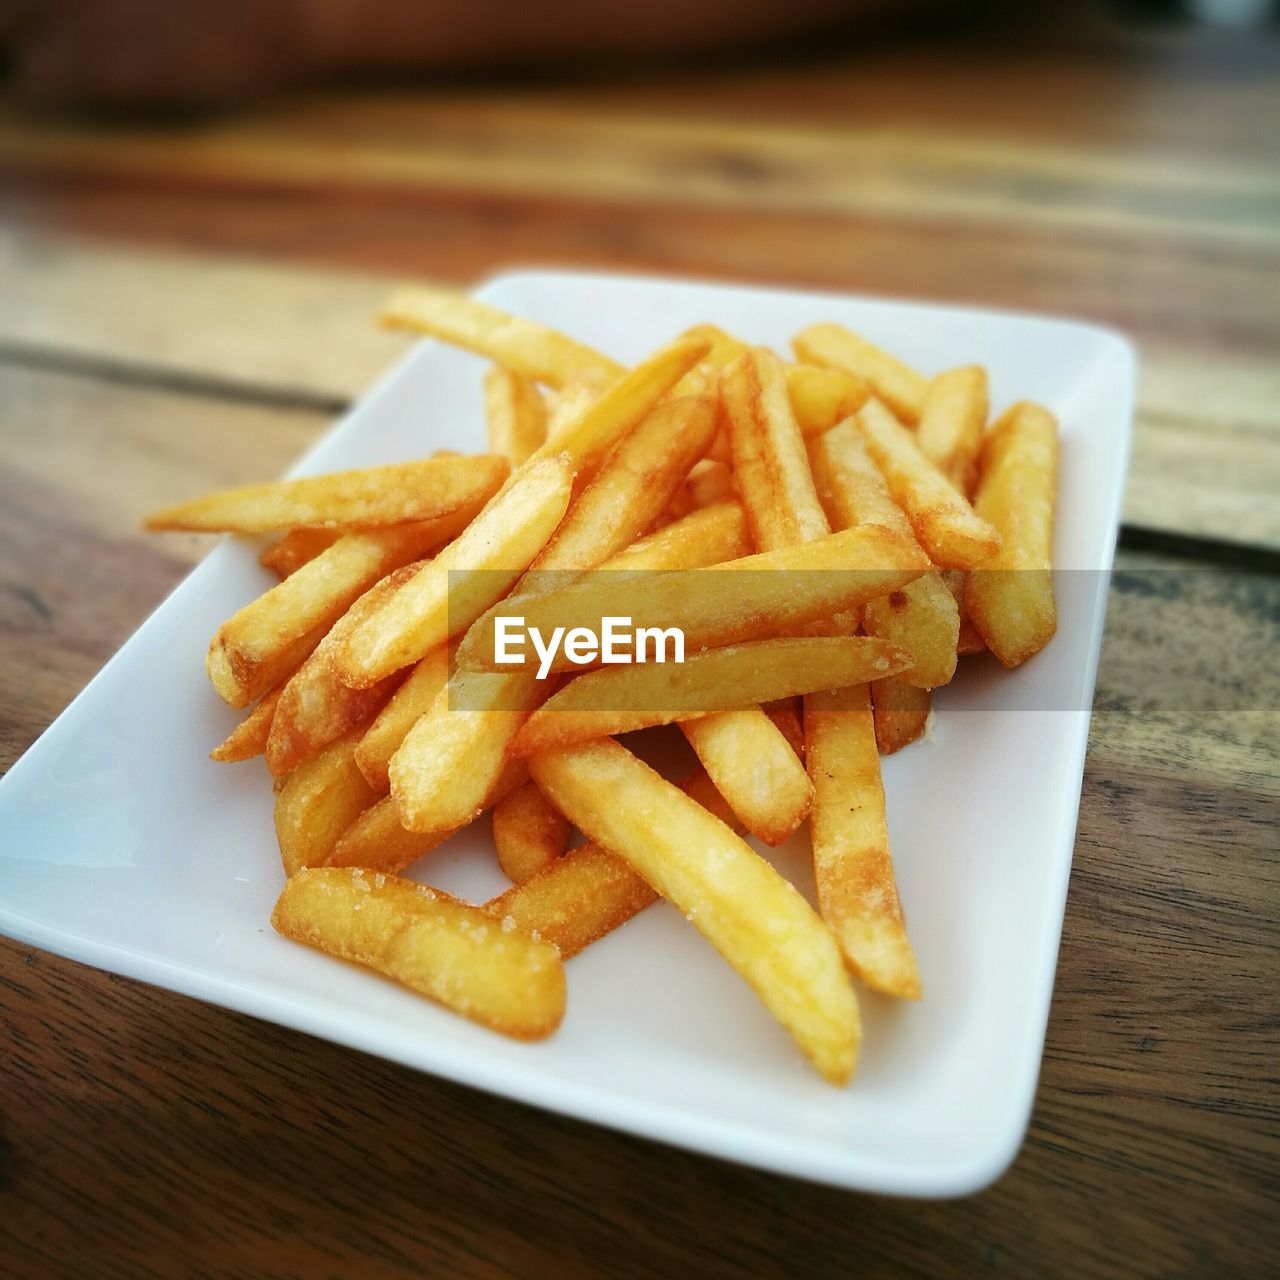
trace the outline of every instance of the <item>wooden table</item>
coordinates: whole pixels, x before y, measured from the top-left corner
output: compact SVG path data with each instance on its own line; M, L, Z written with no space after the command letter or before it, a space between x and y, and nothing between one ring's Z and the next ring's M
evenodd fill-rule
M556 262L756 279L1071 312L1130 331L1145 361L1137 441L1088 759L1076 857L1040 1091L1026 1146L1010 1174L976 1198L933 1205L850 1195L720 1163L551 1116L9 943L0 947L0 1271L21 1275L958 1275L1260 1275L1277 1256L1276 996L1277 636L1280 542L1280 174L1273 143L1280 98L1276 42L1258 37L1125 37L1085 31L1033 44L879 45L776 66L741 65L595 83L457 85L434 92L322 93L188 126L80 125L0 113L0 550L0 759L8 766L205 549L195 538L142 539L137 517L163 500L280 470L399 348L365 323L390 274L467 281L511 263Z

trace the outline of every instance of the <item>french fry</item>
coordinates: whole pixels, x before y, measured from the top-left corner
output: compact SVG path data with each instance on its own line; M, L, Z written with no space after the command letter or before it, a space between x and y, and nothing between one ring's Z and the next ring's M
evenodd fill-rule
M651 663L605 667L576 677L551 696L523 725L512 744L510 753L517 757L716 712L732 710L834 686L841 687L888 676L905 665L908 656L878 640L862 637L759 640L688 655L683 663L673 666Z
M685 484L694 510L736 497L732 468L728 464L704 458L692 468Z
M808 816L812 801L812 788L803 766L783 733L763 710L756 706L680 721L679 726L718 791L751 834L772 847L784 842Z
M453 691L443 690L397 751L388 771L405 826L416 831L437 823L462 824L476 813L493 786L511 742L526 717L554 688L535 680L531 671L463 678ZM619 442L591 482L583 490L517 590L540 590L540 572L562 577L590 569L628 544L651 525L694 460L705 447L714 428L711 402L705 397L684 397L657 405L633 431Z
M617 446L593 481L582 491L532 566L530 572L590 569L624 550L659 517L694 462L703 454L715 430L714 405L709 397L681 397L656 406Z
M284 687L278 686L259 701L224 741L210 752L210 759L219 762L238 762L252 758L263 753L268 739L276 705Z
M275 800L274 818L277 838L286 875L292 876L302 868L321 865L326 861L338 840L354 819L377 799L354 763L354 751L359 732L352 732L307 761L282 781Z
M957 652L959 656L968 656L986 651L987 646L981 634L969 618L963 617L961 621L957 644Z
M885 597L868 603L862 615L865 632L888 641L912 654L912 662L899 678L928 689L949 682L955 672L959 615L954 596L941 572L930 572ZM887 484L867 452L855 423L845 422L809 445L809 458L819 497L835 529L875 523L906 540L915 540L911 526L888 492Z
M921 737L926 731L931 710L931 696L929 691L909 684L895 676L872 683L874 731L878 749L881 755L892 754Z
M996 559L969 575L965 596L965 611L991 650L1005 667L1015 667L1045 646L1056 630L1056 607L1051 568L1051 560L1058 457L1057 422L1051 413L1036 404L1021 402L1011 407L992 427L983 442L976 510L999 530L1004 543Z
M621 366L604 355L568 337L535 322L511 315L481 301L446 290L421 286L401 291L391 298L379 316L385 327L408 329L472 351L518 373L557 389L574 380L604 385L621 374Z
M893 499L903 508L921 545L940 567L972 568L988 560L1000 550L1000 535L994 527L976 514L968 502L923 453L911 432L901 425L878 401L872 400L854 417L869 453L883 474Z
M545 400L547 411L546 439L552 439L569 423L577 418L599 398L599 388L587 383L575 382L566 385L558 391L549 392Z
M799 711L799 701L794 698L788 698L765 705L761 708L784 737L798 758L803 761L805 755L803 725Z
M343 535L337 530L300 528L291 530L268 545L259 556L259 564L276 573L282 581L336 542Z
M460 827L448 827L422 832L410 832L401 825L397 804L392 796L384 796L356 816L341 834L324 861L325 866L356 866L399 874L458 831ZM529 780L527 768L522 760L506 764L485 804L492 805Z
M535 780L561 812L589 837L627 861L657 892L677 906L742 976L828 1081L838 1085L847 1082L856 1061L860 1032L858 1008L834 939L797 890L718 819L611 739L607 740L534 757L529 766Z
M493 808L492 829L498 861L504 873L516 884L524 883L553 863L564 854L569 838L569 824L545 798L532 781L500 800Z
M365 732L355 750L355 761L374 791L385 794L390 790L388 770L390 760L413 725L427 712L448 679L452 661L452 652L449 646L440 646L430 652L416 664Z
M364 530L448 517L461 510L475 511L500 487L510 471L506 460L493 455L430 458L413 462L288 480L219 492L153 513L145 522L146 529L257 533L296 528Z
M492 500L456 540L419 573L405 582L352 630L332 657L342 681L356 688L368 687L425 656L452 636L460 633L495 600L501 598L542 549L567 510L573 477L569 456L553 455L522 466L510 486Z
M692 513L635 542L602 565L602 569L624 569L636 572L695 568L729 562L749 555L753 551L744 512L739 502L732 500L717 503Z
M865 684L808 695L805 700L804 721L806 763L815 789L811 825L815 877L820 913L836 937L850 971L874 989L899 998L920 999L921 988L915 956L907 936L889 845L885 816L885 800L869 692Z
M757 550L766 552L827 536L831 530L814 488L803 439L790 406L782 363L774 353L755 347L729 366L721 376L721 396L725 411L735 477Z
M801 361L842 370L869 385L875 395L885 402L904 423L913 424L919 420L927 393L928 381L911 367L842 326L830 323L820 323L807 328L793 337L793 348Z
M801 433L807 438L821 435L860 409L872 394L867 383L843 370L806 363L787 363L784 369L787 391L791 409Z
M286 884L271 915L272 926L281 934L341 958L363 964L479 1024L521 1040L541 1039L552 1032L562 1021L567 993L562 963L555 948L517 929L508 930L479 908L463 903L438 890L396 877L345 868L318 868L301 872Z
M972 496L977 473L976 461L987 419L988 407L987 375L983 367L971 365L944 371L930 381L917 431L917 439L921 450L967 499Z
M875 526L863 526L798 546L749 556L723 564L676 574L594 573L565 587L521 601L526 624L550 635L555 625L587 625L598 634L603 616L631 616L633 627L681 628L689 651L793 632L796 628L900 588L930 568L920 549ZM509 605L503 604L480 617L458 649L458 669L495 670L494 617ZM552 664L552 670L564 670L575 665L561 649Z
M345 536L225 622L212 640L205 665L216 692L233 707L243 707L292 674L334 624L364 591L389 572L415 561L464 529L475 511L461 511L441 519Z
M412 576L420 567L414 564L392 572L364 593L332 628L308 658L287 681L278 700L265 749L266 762L273 777L281 777L349 731L367 725L383 708L402 679L399 672L366 689L353 689L340 682L331 658L352 630L408 576Z
M492 453L507 458L513 467L520 466L547 438L547 411L536 383L529 377L495 365L486 372L484 379L484 398L489 447Z

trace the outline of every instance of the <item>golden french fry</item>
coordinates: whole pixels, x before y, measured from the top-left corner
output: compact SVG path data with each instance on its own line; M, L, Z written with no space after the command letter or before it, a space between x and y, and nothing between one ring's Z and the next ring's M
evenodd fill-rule
M340 682L331 658L354 628L420 567L414 564L392 572L363 594L334 626L283 687L275 712L265 750L268 768L274 777L281 777L349 731L366 725L380 712L395 691L401 679L399 672L366 689L353 689Z
M205 666L218 694L233 707L245 706L291 674L361 594L386 574L420 558L464 529L476 511L466 510L430 521L345 536L229 619L212 639Z
M945 371L937 375L930 381L917 431L917 439L921 450L967 499L972 495L977 472L976 461L987 419L988 407L987 375L983 367L971 365Z
M378 798L354 764L354 748L360 734L352 732L307 761L283 780L276 796L274 818L278 842L286 875L293 876L300 868L324 864L344 830Z
M438 457L406 463L294 479L219 492L153 513L145 522L146 529L254 533L300 527L363 530L437 519L464 509L474 512L500 487L510 471L505 458L479 454L471 457Z
M906 683L896 676L872 683L871 689L873 701L874 733L880 754L891 754L921 737L926 731L931 711L931 696L929 691Z
M589 483L618 443L625 438L704 354L707 344L700 339L679 339L657 351L619 377L574 416L563 421L526 463L526 467L540 459L560 454L568 454L575 470L575 490L580 491Z
M393 873L401 872L456 833L461 828L451 827L422 832L410 832L402 826L394 798L388 795L383 797L359 814L341 834L323 864L337 866L356 866ZM528 782L529 776L524 761L508 763L501 772L497 783L485 801L486 805L495 804L512 791Z
M333 545L342 535L339 530L300 528L290 530L267 546L259 556L259 564L276 573L281 580L288 577L299 568Z
M784 370L788 396L793 415L802 434L807 438L821 435L860 409L870 396L871 390L867 383L844 370L807 363L787 363Z
M728 464L704 458L691 469L686 484L690 501L694 509L701 509L736 496L732 469Z
M516 885L484 906L485 911L498 920L529 932L556 946L565 961L621 925L656 900L657 895L627 863L592 841L562 855L533 877Z
M627 861L660 894L675 904L743 977L828 1081L842 1085L854 1070L860 1035L858 1008L834 939L798 891L718 819L611 739L534 757L529 766L535 780L561 812L589 837Z
M679 665L649 663L606 667L576 677L551 696L523 725L512 744L511 755L521 757L594 739L837 686L841 687L888 676L904 666L908 656L878 640L861 637L762 640L689 654Z
M814 867L820 914L835 935L850 971L874 989L901 998L920 999L921 987L914 953L908 939L888 842L884 794L869 691L864 684L810 695L805 699L804 724L806 763L815 789L811 820Z
M552 439L568 424L578 417L599 398L600 389L592 384L577 382L566 385L557 391L550 391L546 396L547 418L545 439Z
M714 405L709 397L684 397L658 404L617 446L590 484L580 494L530 569L531 575L546 570L579 570L593 568L626 548L657 520L695 461L702 455L715 429Z
M284 686L278 686L259 701L224 741L210 752L210 759L219 762L240 762L264 753L276 706Z
M1051 413L1036 404L1021 402L1011 407L993 426L983 442L976 510L999 530L1004 542L998 557L969 575L965 596L965 611L991 650L1005 667L1015 667L1045 646L1056 630L1056 607L1051 568L1051 560L1058 457L1057 422Z
M517 885L527 881L563 856L570 836L568 823L548 802L533 782L529 782L494 805L492 819L493 836L498 860L503 872Z
M411 728L391 760L389 768L391 791L398 807L402 825L412 832L464 826L481 812L507 757L507 748L528 715L550 690L532 671L509 674L462 672L440 691L428 712Z
M492 366L485 374L483 387L489 447L492 453L506 458L513 467L521 465L547 438L547 412L540 391L532 378L500 366Z
M738 501L725 501L703 508L667 525L644 538L636 541L602 565L602 569L624 569L636 572L695 568L729 562L750 555L753 550L743 509Z
M546 636L558 625L586 626L599 635L604 616L631 617L633 627L680 628L688 651L794 632L796 628L900 588L930 567L920 549L875 526L864 526L806 543L682 573L648 574L615 571L591 573L566 587L521 601L527 628L537 627ZM494 618L511 607L504 602L479 618L458 649L459 669L492 670L498 667L494 647ZM552 670L565 670L575 665L561 648L552 664Z
M774 353L755 347L729 366L721 376L721 397L725 409L735 477L758 551L769 551L829 535L830 528L815 491L803 440L790 406L782 363Z
M854 417L869 453L883 474L893 499L903 508L921 545L940 567L971 568L990 559L1000 550L1000 535L994 527L979 516L959 492L921 451L912 433L902 426L878 401L872 400Z
M533 321L514 316L478 300L443 289L419 286L401 291L391 298L380 314L380 322L387 327L409 329L467 349L556 389L576 380L603 385L621 373L619 364L585 345Z
M450 646L441 646L430 652L416 664L365 732L355 750L355 761L374 791L385 794L390 790L388 770L390 760L411 728L428 710L447 681L451 669L452 651Z
M554 455L525 464L502 493L495 497L457 539L419 573L406 582L354 628L332 657L341 679L354 687L367 687L417 661L465 628L497 599L501 598L542 549L567 509L574 475L569 457Z
M482 909L462 903L439 890L378 872L368 873L358 868L319 868L302 871L286 884L271 916L272 926L281 934L341 958L363 964L466 1017L503 1034L526 1040L544 1038L560 1024L565 1010L566 988L562 963L555 947L516 929L506 930Z
M922 375L898 359L840 325L829 323L820 323L807 328L793 337L793 347L799 360L827 367L839 369L868 384L876 396L883 400L903 422L913 424L918 421L924 406L928 383Z
M772 847L784 842L807 817L812 801L812 788L803 766L783 733L762 709L756 706L680 721L679 726L717 790L750 833Z
M957 644L957 652L959 656L968 656L986 651L987 646L981 634L969 618L964 617L961 621Z

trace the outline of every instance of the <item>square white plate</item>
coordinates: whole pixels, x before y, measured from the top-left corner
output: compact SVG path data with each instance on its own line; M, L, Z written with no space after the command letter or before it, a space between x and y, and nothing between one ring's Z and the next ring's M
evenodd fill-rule
M1036 1086L1068 880L1093 686L1128 447L1135 360L1127 341L1095 326L1031 316L769 289L557 272L520 272L491 280L479 296L568 332L623 360L638 358L693 322L710 321L786 352L790 333L821 318L845 322L927 372L968 361L989 367L994 408L1026 396L1056 411L1063 427L1056 563L1077 573L1060 573L1060 631L1045 651L1013 674L977 659L937 698L933 738L884 761L892 845L926 997L916 1006L864 995L864 1052L853 1084L841 1092L822 1082L740 979L675 911L661 903L568 963L570 1001L563 1028L544 1044L520 1045L478 1028L379 978L278 938L267 921L283 879L273 837L271 790L260 762L215 766L205 754L238 720L212 693L202 669L207 640L223 619L270 583L249 545L228 540L196 568L0 783L0 931L39 947L540 1106L719 1156L850 1188L923 1196L967 1194L999 1176L1020 1147ZM479 360L431 342L419 343L308 455L297 474L417 457L437 447L483 448ZM419 864L422 877L477 900L502 887L483 820ZM802 841L770 855L810 893Z

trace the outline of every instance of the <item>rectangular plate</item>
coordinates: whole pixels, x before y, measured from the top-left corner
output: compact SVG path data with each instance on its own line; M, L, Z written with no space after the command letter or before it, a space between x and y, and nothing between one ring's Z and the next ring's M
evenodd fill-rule
M730 1159L846 1187L927 1197L967 1194L999 1176L1018 1150L1034 1098L1071 860L1091 701L1128 447L1135 361L1126 340L1091 325L1032 316L770 289L558 272L520 272L493 279L478 295L632 361L694 322L712 321L749 340L787 351L790 333L822 318L843 322L928 372L967 361L988 366L995 408L1025 396L1046 403L1063 423L1056 558L1060 573L1060 631L1045 651L1011 674L983 656L937 697L932 737L884 761L891 840L926 997L910 1007L864 993L864 1051L854 1082L842 1092L822 1082L740 979L674 910L662 903L569 962L569 1012L558 1034L536 1046L506 1041L370 974L278 938L267 922L283 878L273 836L271 787L260 762L215 766L205 755L238 721L210 690L202 665L208 640L222 620L272 582L247 544L229 539L196 568L0 783L0 930L35 946L553 1110ZM295 475L407 459L440 447L483 449L480 360L426 341L416 346L308 455ZM421 862L418 875L478 900L503 887L483 819ZM807 838L768 855L808 893Z

